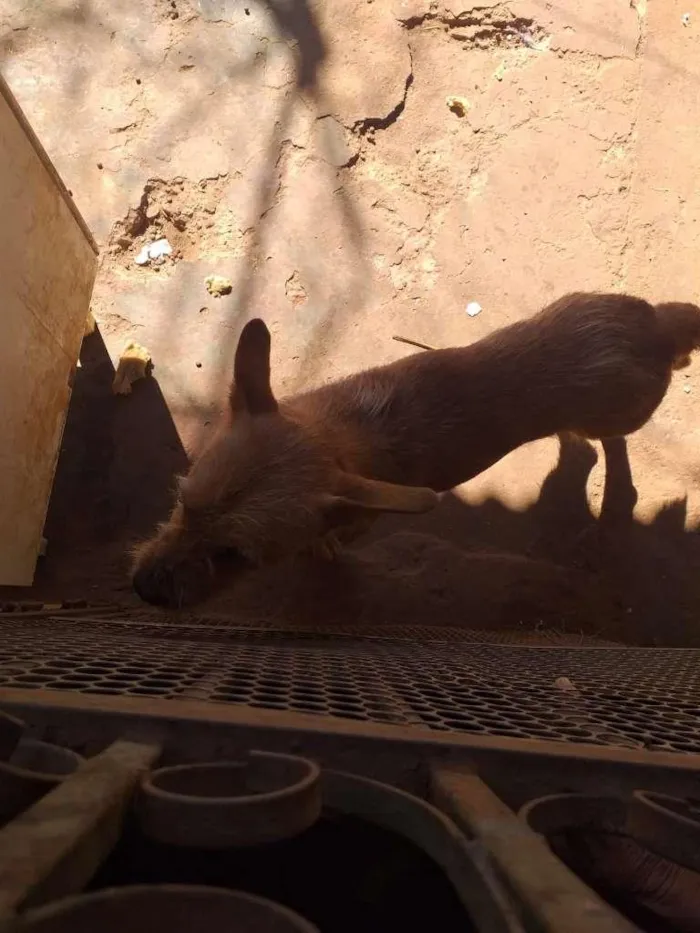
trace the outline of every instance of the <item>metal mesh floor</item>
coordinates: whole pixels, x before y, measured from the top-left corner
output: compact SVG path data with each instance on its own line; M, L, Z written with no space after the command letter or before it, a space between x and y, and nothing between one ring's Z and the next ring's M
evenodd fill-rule
M0 687L42 688L94 694L193 699L454 732L700 752L700 650L573 646L537 646L493 643L490 635L460 630L397 629L325 634L318 632L281 632L263 628L226 628L213 619L201 624L168 625L151 621L146 614L135 620L101 617L21 619L0 619ZM565 692L554 684L559 677L569 677L577 692Z

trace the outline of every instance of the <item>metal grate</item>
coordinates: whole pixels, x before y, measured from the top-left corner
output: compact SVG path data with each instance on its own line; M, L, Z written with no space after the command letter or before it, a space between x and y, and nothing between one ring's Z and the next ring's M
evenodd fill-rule
M447 731L700 752L700 650L493 644L485 633L438 629L381 629L329 634L321 631L283 632L263 627L222 627L216 618L168 625L145 614L134 621L117 618L0 619L0 686L77 691L81 693L186 698ZM559 677L568 677L577 692L565 692L554 684Z

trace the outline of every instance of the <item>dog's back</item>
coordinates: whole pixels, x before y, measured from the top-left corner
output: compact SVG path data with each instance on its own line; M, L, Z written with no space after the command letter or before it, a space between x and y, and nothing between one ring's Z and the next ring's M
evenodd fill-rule
M370 475L446 489L472 478L514 448L535 439L566 431L593 439L628 435L642 426L662 401L675 368L687 363L690 351L700 346L700 310L696 306L672 304L655 307L641 299L623 295L575 293L558 300L533 317L504 328L470 346L417 353L389 365L363 372L300 397L295 403L311 407L318 422L352 425L365 442L359 466Z

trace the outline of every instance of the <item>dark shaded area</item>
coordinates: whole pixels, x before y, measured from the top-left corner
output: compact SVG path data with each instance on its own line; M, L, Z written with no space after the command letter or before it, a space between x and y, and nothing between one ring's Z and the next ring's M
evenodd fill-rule
M276 20L280 33L283 37L296 43L298 61L296 85L299 90L312 90L316 88L318 77L318 71L326 56L326 47L319 28L305 0L264 0L264 4Z
M524 512L513 511L494 498L474 507L450 495L438 512L411 523L412 528L446 537L462 548L506 551L585 572L592 588L608 596L618 618L602 621L599 629L632 644L687 647L700 645L700 538L694 530L686 531L686 500L672 501L647 525L635 520L632 514L637 496L633 483L634 464L630 464L625 442L621 439L605 443L605 484L602 511L599 519L591 513L586 494L586 482L598 458L594 446L577 438L562 438L558 463L543 483L538 500ZM382 524L381 533L397 527L394 519Z
M605 900L646 933L675 933L697 929L698 877L695 873L656 855L625 834L600 828L573 829L551 836L548 840L551 848L562 861Z
M130 396L115 396L112 392L114 368L98 329L83 342L45 527L48 543L47 556L39 561L34 585L31 589L0 587L0 597L22 599L86 598L91 600L114 599L129 590L127 575L129 545L152 531L156 523L165 517L172 501L173 476L187 468L187 458L157 380L157 374L134 384Z
M624 441L608 443L604 505L600 520L591 515L585 485L597 458L594 448L585 441L563 438L558 463L544 482L539 499L525 512L513 511L495 499L473 506L450 494L434 513L411 520L382 518L371 534L331 564L302 559L232 579L202 611L223 612L236 622L263 617L292 627L320 619L330 625L455 625L481 629L580 634L644 645L693 646L700 644L700 537L685 530L685 502L672 503L647 526L634 520L632 512L636 498ZM128 547L150 533L171 507L174 475L187 467L187 459L155 378L136 383L131 397L114 397L111 391L113 369L98 333L84 343L47 523L48 556L40 561L34 588L0 591L5 598L53 601L71 598L139 604L128 581Z
M152 842L141 833L134 819L130 821L118 845L90 885L90 890L129 884L191 883L233 888L264 896L292 908L325 933L383 933L390 929L419 933L436 927L445 933L466 933L472 928L452 887L437 866L419 848L396 835L371 824L328 811L316 825L296 839L252 849L209 851L171 847Z
M563 438L558 463L543 483L538 501L524 511L514 511L495 499L473 506L450 494L435 512L409 520L397 517L381 519L370 536L331 564L301 560L244 576L210 605L238 621L259 617L294 626L320 619L329 624L461 626L478 629L590 636L642 645L691 646L700 644L697 620L700 603L700 537L685 530L685 503L672 503L648 525L635 521L632 512L636 498L624 440L607 443L607 466L603 508L599 519L590 512L585 487L598 455L587 441Z

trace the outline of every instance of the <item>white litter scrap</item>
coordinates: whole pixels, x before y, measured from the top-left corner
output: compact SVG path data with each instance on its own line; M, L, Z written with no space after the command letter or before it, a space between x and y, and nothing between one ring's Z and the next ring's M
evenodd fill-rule
M158 264L162 262L168 256L172 254L172 248L167 239L163 238L144 246L135 258L134 262L139 265L147 265L151 262Z
M482 306L476 301L472 301L467 304L466 310L467 316L474 317L480 314L482 310Z
M687 12L682 15L681 19L683 26L687 27L690 23L690 14L691 13Z

